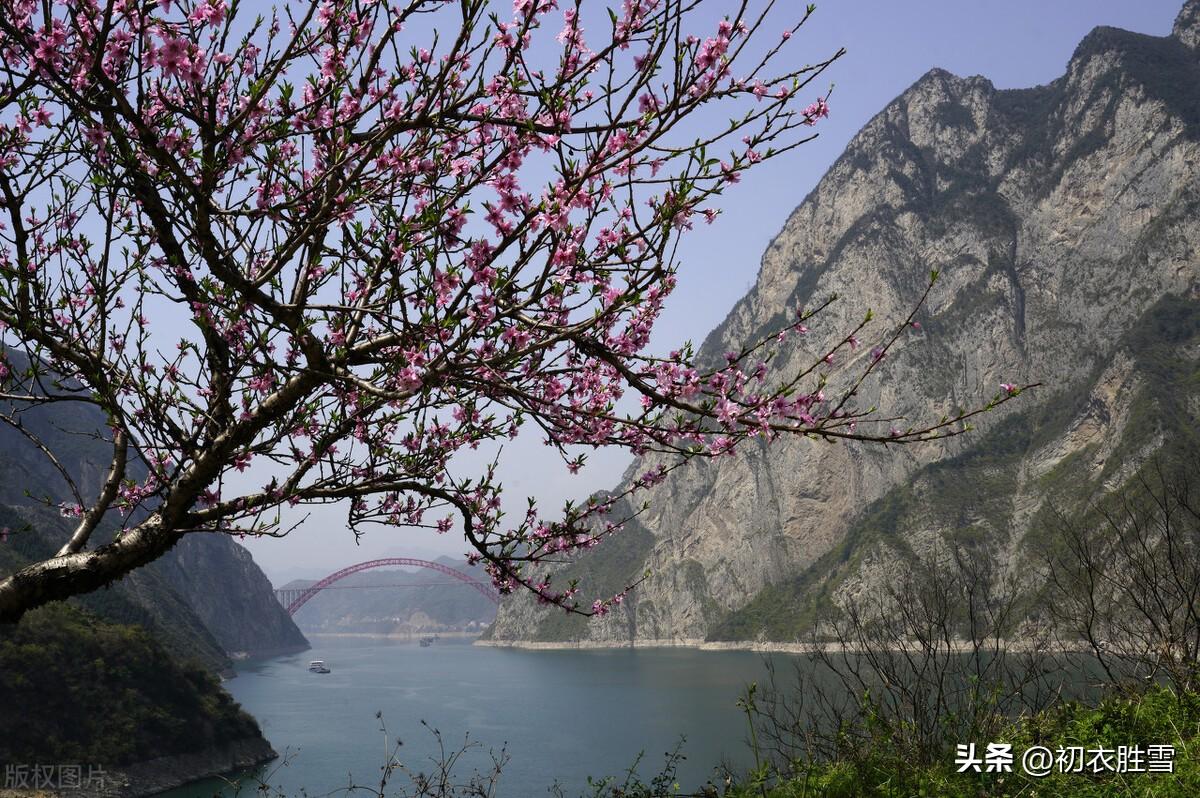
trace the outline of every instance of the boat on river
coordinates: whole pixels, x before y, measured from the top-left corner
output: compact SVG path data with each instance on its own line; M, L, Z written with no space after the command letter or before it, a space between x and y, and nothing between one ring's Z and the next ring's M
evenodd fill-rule
M331 672L331 671L322 660L315 660L310 662L308 669L312 672L326 674Z

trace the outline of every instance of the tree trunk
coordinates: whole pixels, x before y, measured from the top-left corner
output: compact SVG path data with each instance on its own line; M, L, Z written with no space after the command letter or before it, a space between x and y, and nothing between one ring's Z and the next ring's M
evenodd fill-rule
M163 529L160 515L156 513L135 528L125 531L118 540L90 551L59 556L27 566L0 581L0 623L17 623L27 611L48 603L104 587L135 568L149 563L170 549L185 533Z

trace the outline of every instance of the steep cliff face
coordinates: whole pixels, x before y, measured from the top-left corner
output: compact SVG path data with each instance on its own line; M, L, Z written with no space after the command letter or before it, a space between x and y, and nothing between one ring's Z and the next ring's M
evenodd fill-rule
M1093 499L1129 485L1151 456L1167 468L1200 452L1200 291L1181 296L1168 295L1158 302L1121 338L1116 353L1074 389L1011 413L963 453L923 467L856 517L842 540L812 565L759 592L748 604L728 614L708 632L707 639L792 641L805 636L820 611L848 597L869 594L907 563L917 561L940 538L990 552L1000 568L1037 593L1045 550L1053 545L1059 512L1082 517Z
M218 670L228 670L230 655L262 655L307 649L307 641L274 597L269 580L255 564L247 550L227 536L189 536L154 563L125 577L112 587L82 600L87 607L114 621L144 624L176 654L197 659ZM11 531L8 542L0 543L0 573L6 573L33 558L51 556L71 530L54 506L74 501L67 481L27 437L8 424L0 424L0 508ZM112 449L101 441L107 424L101 411L78 402L56 402L21 410L21 425L56 456L83 496L96 496L105 476ZM22 352L10 351L6 354L17 371L27 363ZM97 541L113 534L117 520L96 532Z
M249 551L227 536L219 535L204 536L192 535L186 537L162 558L149 567L178 592L210 631L224 650L233 656L264 656L304 650L310 646L304 635L276 599L270 581L253 560Z
M810 336L810 352L796 346L781 354L781 371L809 359L825 336L844 334L871 308L878 319L901 320L918 300L932 268L942 273L914 333L861 394L860 406L876 405L919 422L988 400L1001 382L1042 381L1046 386L981 419L978 433L933 444L889 450L791 439L716 462L692 462L647 494L650 507L634 529L587 554L568 569L584 579L583 589L603 594L650 570L652 575L617 614L585 625L521 598L505 601L491 634L496 640L684 641L708 638L790 637L804 622L795 615L766 624L760 606L814 590L828 572L851 561L867 580L864 526L887 497L929 476L932 465L981 455L1031 424L1046 427L1012 462L1043 476L1088 447L1100 444L1101 417L1154 427L1139 407L1123 404L1139 378L1147 337L1129 337L1171 302L1196 302L1200 273L1200 0L1188 0L1170 37L1159 38L1099 27L1081 42L1061 79L1040 88L998 91L984 77L962 78L934 69L871 120L790 218L764 255L756 284L705 342L701 356L711 358L780 327L795 309L836 293L841 297ZM1052 485L1034 480L1019 490L1005 533L1020 541ZM1100 456L1106 479L1154 450L1152 435ZM898 529L893 520L874 518L880 528Z

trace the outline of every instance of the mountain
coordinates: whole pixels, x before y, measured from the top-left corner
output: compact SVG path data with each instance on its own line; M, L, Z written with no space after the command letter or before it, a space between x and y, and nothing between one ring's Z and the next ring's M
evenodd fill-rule
M109 794L150 795L195 780L270 761L277 757L254 719L241 710L221 687L215 673L231 674L233 658L303 650L309 643L275 599L270 584L243 547L228 536L188 536L163 557L104 588L27 613L18 624L0 627L0 764L86 762L103 767ZM37 448L48 448L83 496L96 496L106 471L110 449L102 441L107 426L103 414L83 402L55 401L32 407L0 404L0 411L23 427L0 423L0 574L11 573L29 562L50 557L70 535L72 524L56 507L74 499L66 478ZM111 540L119 525L115 512L95 531L93 545ZM28 362L21 353L9 349L7 359L20 371ZM130 469L133 478L143 479L145 472L135 460Z
M78 599L79 603L113 621L142 624L178 656L200 660L217 671L229 671L230 657L259 656L306 649L309 643L274 598L271 585L244 547L226 535L189 535L157 561L124 577L111 587ZM9 527L8 543L0 543L0 575L36 558L50 556L70 535L68 523L55 509L58 504L73 501L67 480L36 448L30 437L9 424L0 424L0 499L0 525ZM108 427L102 411L82 402L61 401L21 408L17 415L25 431L51 451L85 497L98 494L112 450L102 439ZM16 373L27 367L27 357L17 350L8 350L6 355ZM115 516L97 531L94 538L99 542L116 532ZM130 475L139 480L146 474L139 461L130 463ZM14 405L4 402L0 408L6 415L14 415Z
M179 659L197 662L214 672L229 673L233 669L230 657L187 601L157 573L148 569L142 569L104 589L74 598L70 603L83 608L110 622L143 627ZM42 508L26 505L0 505L0 526L8 530L7 540L0 544L0 574L10 573L31 562L51 556L70 533L66 520ZM111 534L111 529L99 530Z
M347 576L309 600L295 615L296 623L306 632L397 634L481 630L495 619L496 608L493 602L476 589L447 575L426 569L375 569ZM452 568L473 580L479 580L479 571L461 560L440 556L435 562ZM282 589L302 589L314 584L316 580L296 580L285 585Z
M0 763L8 773L64 763L88 763L81 776L98 789L67 791L85 795L151 795L192 780L270 761L277 756L253 719L234 702L209 670L174 658L156 638L137 626L113 624L69 603L58 602L30 612L18 624L0 626ZM10 793L5 794L50 794L37 791ZM88 777L98 768L98 783ZM19 786L12 777L6 787Z
M1079 44L1062 77L1043 87L999 91L983 77L961 78L935 68L868 122L788 221L763 256L756 284L705 341L699 356L708 362L784 325L798 307L840 296L803 343L788 343L778 358L777 373L793 370L871 311L880 319L901 321L918 301L933 268L941 275L913 331L860 392L859 406L876 405L918 423L989 401L1001 382L1044 384L983 417L970 435L914 446L884 448L788 439L715 461L693 461L638 498L651 505L630 527L564 569L591 595L605 595L651 572L616 613L589 623L519 597L506 600L489 635L497 642L568 641L613 644L718 640L794 640L811 626L812 610L840 590L870 590L884 572L933 535L972 535L988 544L1009 568L1018 568L1050 502L1118 486L1163 446L1195 446L1200 408L1200 212L1200 0L1188 0L1167 38L1097 27ZM654 463L645 458L627 472L625 482Z
M203 536L186 536L168 554L149 566L151 572L160 576L182 596L225 651L236 658L262 657L305 650L310 646L303 634L275 597L272 585L254 561L249 551L228 536L219 535Z

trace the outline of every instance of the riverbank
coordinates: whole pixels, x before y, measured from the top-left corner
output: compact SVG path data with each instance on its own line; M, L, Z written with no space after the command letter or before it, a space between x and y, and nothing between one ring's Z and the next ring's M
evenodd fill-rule
M601 650L677 648L705 651L742 651L760 653L802 654L812 652L817 647L810 643L787 643L756 641L708 641L701 639L641 639L623 642L593 641L534 641L477 639L473 645L500 648L509 648L529 650Z
M236 741L224 746L216 747L200 752L170 756L115 769L108 776L115 791L106 790L94 793L96 798L144 798L206 779L237 773L276 760L279 756L266 739L260 737ZM72 793L83 798L87 793Z
M74 798L145 798L203 780L241 772L277 759L278 755L266 739L258 737L238 740L201 751L163 757L138 763L101 769L91 766L41 765L39 770L41 782L38 788L11 787L0 789L0 798L27 798L68 794ZM10 778L9 785L20 783Z
M477 638L480 632L473 632L451 631L450 632L390 633L357 633L353 632L327 633L307 632L305 636L320 638L355 638L401 640L418 640L425 637L467 639Z
M285 646L276 648L259 649L248 651L232 651L226 652L230 659L236 663L251 661L260 661L300 653L308 650L312 647L307 641L302 645Z
M537 641L478 639L473 645L498 648L510 648L530 650L595 650L641 648L674 648L703 649L710 644L701 639L643 639L631 641ZM750 644L733 644L740 647L716 648L711 650L754 650L746 647Z
M642 639L621 642L597 641L536 641L479 639L473 645L488 647L530 650L612 650L673 648L706 651L793 654L807 654L819 650L829 652L851 652L858 649L830 642L814 643L788 643L764 641L713 641L686 639ZM1039 642L1024 640L1015 640L1002 643L998 648L1012 652L1022 652L1034 650L1049 650ZM976 647L971 641L954 641L950 646L956 653L969 653ZM1087 646L1081 645L1077 648L1057 647L1058 651L1075 650L1088 652ZM988 642L982 648L991 649L992 645ZM915 650L919 647L915 643L911 650Z

